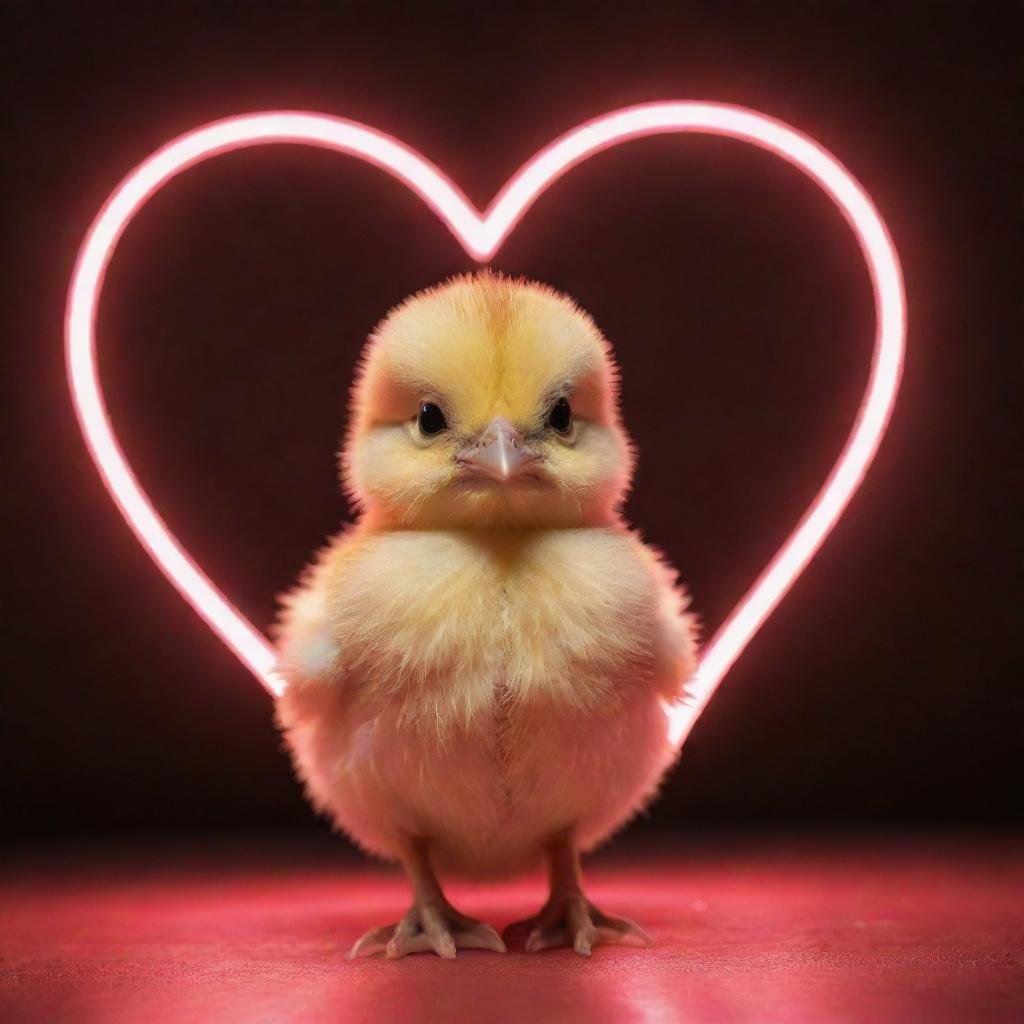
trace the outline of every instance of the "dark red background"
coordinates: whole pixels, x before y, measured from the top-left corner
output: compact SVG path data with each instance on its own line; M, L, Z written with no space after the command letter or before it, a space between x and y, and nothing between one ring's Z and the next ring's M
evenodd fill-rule
M857 5L645 5L404 8L373 5L289 6L287 16L255 15L253 5L6 5L7 157L16 175L5 219L6 409L7 598L0 745L0 803L6 837L264 828L319 829L292 779L261 690L162 579L121 522L88 461L66 393L60 335L65 287L88 222L123 173L172 136L218 116L278 106L351 116L396 134L442 165L481 206L524 159L570 125L615 107L647 99L702 98L745 104L791 122L834 151L873 195L905 262L911 327L904 389L878 460L834 535L736 667L695 731L651 818L656 826L781 823L1018 824L1022 821L1019 509L1009 495L1018 470L1019 332L1019 194L1008 137L1016 131L1013 5L905 4L871 14ZM623 368L625 417L642 451L630 517L681 569L710 630L721 621L809 502L840 448L865 385L873 318L867 276L847 226L813 185L778 160L728 140L674 137L634 143L584 164L545 195L495 260L496 267L545 280L580 299L614 342ZM273 147L221 157L175 180L131 224L111 268L99 318L100 360L112 415L140 479L198 560L258 625L273 618L273 600L345 514L332 459L345 423L345 392L363 337L393 302L472 264L418 200L377 170L312 149Z

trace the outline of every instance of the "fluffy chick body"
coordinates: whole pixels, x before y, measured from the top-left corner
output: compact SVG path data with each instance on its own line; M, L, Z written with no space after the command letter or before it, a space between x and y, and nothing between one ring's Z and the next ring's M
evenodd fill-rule
M292 604L291 633L296 659L317 683L290 687L281 704L281 717L310 797L369 852L398 859L408 836L431 836L438 863L468 876L496 875L523 869L538 860L547 837L574 825L582 851L605 838L649 798L672 756L662 700L675 696L689 656L688 635L680 626L681 600L666 569L638 539L624 529L577 528L509 533L431 530L382 533L360 530L344 535L324 553L305 590ZM344 661L344 684L324 680L323 666Z
M664 702L678 698L694 664L693 625L673 571L622 522L618 510L632 467L632 449L618 420L615 370L607 344L590 321L565 298L537 285L489 275L461 279L415 298L387 318L368 345L353 403L353 423L342 458L346 484L361 511L359 521L328 544L285 602L279 629L280 664L289 684L277 713L310 799L368 852L403 860L411 840L425 838L438 865L468 876L498 876L531 867L552 835L570 832L579 850L593 848L646 803L673 757ZM498 414L521 426L550 480L513 486L465 484L451 453ZM452 438L427 443L409 422L425 396L443 402ZM544 429L545 411L559 393L571 395L578 422L570 439Z

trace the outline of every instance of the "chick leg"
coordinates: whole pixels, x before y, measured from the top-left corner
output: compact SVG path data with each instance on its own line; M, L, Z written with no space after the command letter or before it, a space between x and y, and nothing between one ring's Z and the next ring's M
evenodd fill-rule
M505 943L494 928L458 912L447 900L430 863L427 842L417 841L410 845L402 861L414 892L414 904L399 922L370 930L355 943L348 955L350 959L383 951L388 959L396 959L415 952L432 951L442 958L454 959L458 948L476 948L505 952Z
M594 945L609 944L644 946L651 944L651 938L639 925L627 918L617 918L606 914L587 899L583 892L578 851L571 832L556 836L546 847L549 870L549 898L538 914L506 930L506 936L511 929L524 926L529 929L525 947L527 953L560 946L571 946L578 954L589 956Z

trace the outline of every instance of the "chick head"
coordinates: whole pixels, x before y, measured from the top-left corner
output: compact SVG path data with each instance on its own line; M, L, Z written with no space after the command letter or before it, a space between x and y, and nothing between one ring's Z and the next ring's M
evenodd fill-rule
M368 340L353 390L351 425L341 458L344 484L355 506L370 519L408 527L554 527L608 523L615 518L632 476L633 448L619 421L617 371L610 347L590 317L565 296L541 284L487 272L463 276L412 296L389 313Z

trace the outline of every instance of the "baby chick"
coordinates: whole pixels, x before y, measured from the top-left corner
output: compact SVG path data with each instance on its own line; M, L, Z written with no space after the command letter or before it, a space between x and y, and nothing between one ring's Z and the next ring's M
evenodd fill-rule
M451 959L458 948L506 949L496 930L458 912L446 899L434 869L487 878L523 871L547 857L551 897L529 924L527 951L568 944L585 956L599 942L647 943L647 934L632 921L606 915L585 898L578 857L611 834L650 799L673 756L664 704L679 697L694 667L694 626L674 573L626 525L618 511L632 476L633 448L619 421L616 370L608 344L590 318L567 298L543 286L488 273L458 278L408 299L385 318L367 344L353 393L352 422L341 458L343 479L359 519L330 542L283 604L277 635L280 666L288 685L277 712L294 762L312 801L368 852L403 863L413 889L414 905L399 922L372 930L353 945L351 956L383 951L391 958L426 949Z

